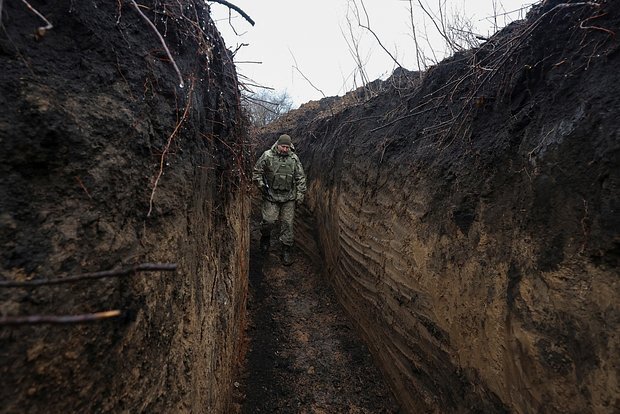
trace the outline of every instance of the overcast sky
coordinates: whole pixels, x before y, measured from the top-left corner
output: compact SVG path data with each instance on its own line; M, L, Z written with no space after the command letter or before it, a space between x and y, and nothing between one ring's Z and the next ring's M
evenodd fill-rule
M390 54L405 68L415 70L418 66L411 22L410 3L414 5L413 13L417 36L424 64L429 65L449 54L442 38L416 0L364 0L368 21L359 0L228 0L249 15L257 23L253 27L235 11L230 11L226 6L211 2L212 15L229 49L234 50L243 43L235 56L236 67L242 81L287 92L294 101L294 108L306 102L328 96L342 95L362 84L357 62L352 53L352 45L356 44L369 81L389 76L396 66L394 60L384 51L371 33L360 27L354 13L356 3L360 14L361 23L370 27ZM447 23L457 27L465 27L461 22L471 22L477 34L487 36L493 33L495 25L500 27L525 15L526 10L505 14L533 4L536 0L421 0L428 13L439 14L437 4L441 1L446 3L445 12ZM491 17L500 13L496 20Z

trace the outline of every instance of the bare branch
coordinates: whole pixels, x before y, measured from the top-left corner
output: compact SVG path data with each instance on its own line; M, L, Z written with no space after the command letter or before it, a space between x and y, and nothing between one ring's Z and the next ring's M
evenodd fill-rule
M34 8L25 0L21 0L30 10L46 23L46 26L44 26L37 28L37 35L41 37L45 34L46 31L52 29L53 25L39 12ZM0 17L1 15L1 10L2 6L0 3Z
M88 314L70 315L62 315L58 316L54 315L42 315L20 316L6 316L0 317L0 326L13 325L51 324L64 324L81 323L101 320L121 316L121 310L109 310L111 311L106 311Z
M117 2L117 12L118 14L116 22L117 26L119 24L122 14L122 1L120 0L116 0Z
M478 92L496 76L504 65L529 37L540 25L545 18L557 10L566 8L584 6L600 7L600 4L593 2L578 2L576 3L563 3L555 5L554 7L540 15L533 23L528 26L517 35L511 38L505 50L501 50L501 55L493 62L489 70L485 69L485 73L480 79L477 85L469 94L465 103L472 103L478 95ZM450 126L443 136L447 137L452 136L452 139L443 147L446 148L451 145L463 126L467 118L471 113L473 105L464 104L458 113L449 120L442 123L425 129L425 131L432 129L438 129L446 125ZM500 53L500 48L488 55L491 56L496 53Z
M91 195L80 178L79 176L75 176L75 178L79 185L88 197L88 198L92 200L92 196Z
M391 53L387 49L383 44L378 36L370 27L370 22L368 14L363 0L359 0L366 16L366 23L365 25L358 21L359 26L369 31L373 36L379 45L388 55L394 62L397 66L401 68L403 67Z
M493 19L496 20L498 16L499 17L505 17L515 13L519 13L519 18L522 18L523 12L530 9L533 3L531 3L519 8L508 11L506 11L502 13L498 13L486 18L485 18L481 20L492 21L489 19ZM504 9L502 5L502 9Z
M413 7L412 0L408 0L409 3L410 19L412 27L412 32L416 53L417 67L420 74L420 79L422 76L422 71L426 69L426 65L422 66L421 59L421 53L419 43L417 37L417 32L415 24L414 19Z
M250 94L243 94L244 106L253 125L258 127L262 127L274 121L288 113L293 105L293 101L286 91L277 92L264 89Z
M177 264L159 263L145 263L122 269L102 271L75 275L54 279L36 279L24 281L0 281L0 288L22 288L35 287L47 285L53 285L77 282L78 281L98 279L110 277L115 277L132 276L139 272L168 271L173 271L177 269Z
M183 78L179 69L175 61L172 56L168 47L162 36L156 27L153 23L140 9L137 3L133 0L129 0L137 11L143 18L151 27L155 32L164 48L179 78L180 82L180 87L184 87L184 83Z
M163 171L165 162L165 158L168 152L169 152L170 146L181 126L184 122L188 115L192 100L192 94L194 87L194 81L192 78L192 82L189 91L187 99L187 103L183 114L181 120L177 124L175 128L169 137L167 142L162 152L160 160L160 166L157 177L154 182L149 202L149 209L147 215L149 218L152 212L155 193L160 179L163 174Z
M454 43L449 37L444 25L443 16L441 18L437 18L430 12L423 5L421 0L418 0L418 4L429 18L435 27L437 31L444 39L449 47L454 51L463 50L460 46ZM443 28L443 30L439 26L436 20L439 20ZM440 5L440 13L441 11L441 3Z
M255 24L254 20L249 17L244 11L237 6L228 2L224 0L208 0L210 1L224 5L236 11L242 16L253 26L255 25Z
M497 20L498 14L498 7L497 0L492 0L493 16L493 32L497 32L498 30L498 24Z
M247 43L240 43L242 44L238 44L234 51L231 52L231 53L233 57L234 58L239 50L243 47L245 46L249 46L249 44ZM239 62L234 62L237 63Z
M366 62L361 58L359 43L359 37L355 35L351 21L349 15L350 6L346 14L346 19L350 40L349 39L341 27L341 32L351 55L357 66L357 71L361 78L361 84L363 86L369 83L367 74L365 68ZM359 22L359 11L355 2L353 2L354 12L357 21ZM353 87L357 88L355 72L353 74Z
M602 13L597 15L589 17L581 22L579 27L582 29L588 29L599 30L608 33L610 36L615 37L615 32L612 31L608 29L596 26L584 26L584 23L591 20L607 15L607 13Z
M295 64L293 67L308 83L324 97L326 97L326 96L323 91L316 87L304 74L298 67L298 64L294 55L290 49L289 48L289 52L291 55Z

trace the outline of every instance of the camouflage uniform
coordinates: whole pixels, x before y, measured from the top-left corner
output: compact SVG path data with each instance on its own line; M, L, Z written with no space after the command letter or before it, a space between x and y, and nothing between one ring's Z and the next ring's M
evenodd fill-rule
M289 254L294 241L293 232L294 213L296 204L302 204L306 190L306 178L302 165L291 143L289 152L281 153L278 149L279 139L271 148L263 153L254 167L252 180L262 192L263 198L261 211L262 215L261 230L261 249L268 249L270 233L279 217L280 223L279 239L282 243L285 255ZM283 135L287 137L290 143L290 137Z

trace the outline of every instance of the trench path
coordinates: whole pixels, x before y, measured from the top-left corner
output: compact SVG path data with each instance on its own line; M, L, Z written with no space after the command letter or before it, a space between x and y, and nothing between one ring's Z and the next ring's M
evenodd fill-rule
M366 346L358 336L335 297L333 291L316 266L296 248L294 254L295 263L289 267L281 265L278 246L273 243L269 252L263 255L258 248L259 231L253 219L248 306L247 350L244 370L234 392L238 413L400 413L398 406L375 365Z

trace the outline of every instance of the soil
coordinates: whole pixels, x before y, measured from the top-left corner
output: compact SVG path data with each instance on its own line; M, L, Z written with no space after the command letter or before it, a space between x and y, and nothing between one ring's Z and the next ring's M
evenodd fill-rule
M296 264L283 268L274 248L266 257L255 253L257 232L249 233L248 156L250 150L239 105L239 87L231 56L209 17L205 1L142 1L142 9L164 34L187 84L183 89L155 35L129 2L61 0L38 2L38 11L51 20L55 28L34 34L41 20L20 1L3 1L0 34L0 265L2 279L17 280L65 276L147 262L177 263L177 272L36 289L0 290L1 316L79 314L120 308L123 317L98 323L70 326L29 325L0 329L0 410L7 413L72 412L229 412L230 393L235 390L237 412L296 412L587 413L618 413L620 403L617 375L620 323L618 271L620 264L620 162L619 1L547 0L476 50L461 52L421 74L404 71L345 96L306 105L263 131L268 144L281 132L290 133L309 177L305 211L298 221ZM234 378L233 368L243 360L240 345L244 323L248 265L251 269L246 372ZM395 403L373 362L377 361L399 404Z
M272 243L271 250L263 255L258 248L259 233L255 219L250 256L250 274L247 339L249 348L242 377L237 382L236 398L239 412L248 414L261 413L342 413L359 414L400 413L399 407L381 376L368 349L353 328L318 265L298 249L294 249L292 266L282 265L277 243Z
M232 373L238 354L247 285L248 206L242 174L245 141L234 65L203 1L180 2L140 1L141 9L165 37L185 81L183 88L156 34L129 2L62 0L32 3L55 26L40 36L33 33L43 22L21 1L3 1L0 32L0 272L2 279L60 278L70 275L115 269L147 262L176 263L178 270L31 289L0 289L0 316L87 314L118 309L122 317L88 324L0 327L0 409L3 413L74 412L226 412L230 398Z
M460 52L421 74L398 70L388 79L342 97L307 103L261 131L267 143L282 133L290 134L308 175L307 205L313 220L321 225L301 230L302 249L308 240L317 240L311 256L321 258L327 279L384 372L406 412L485 413L526 412L563 413L618 413L620 398L617 375L620 322L618 271L620 267L620 168L620 129L617 115L620 111L620 41L620 1L587 2L548 0L533 8L525 20L515 22L476 49Z

